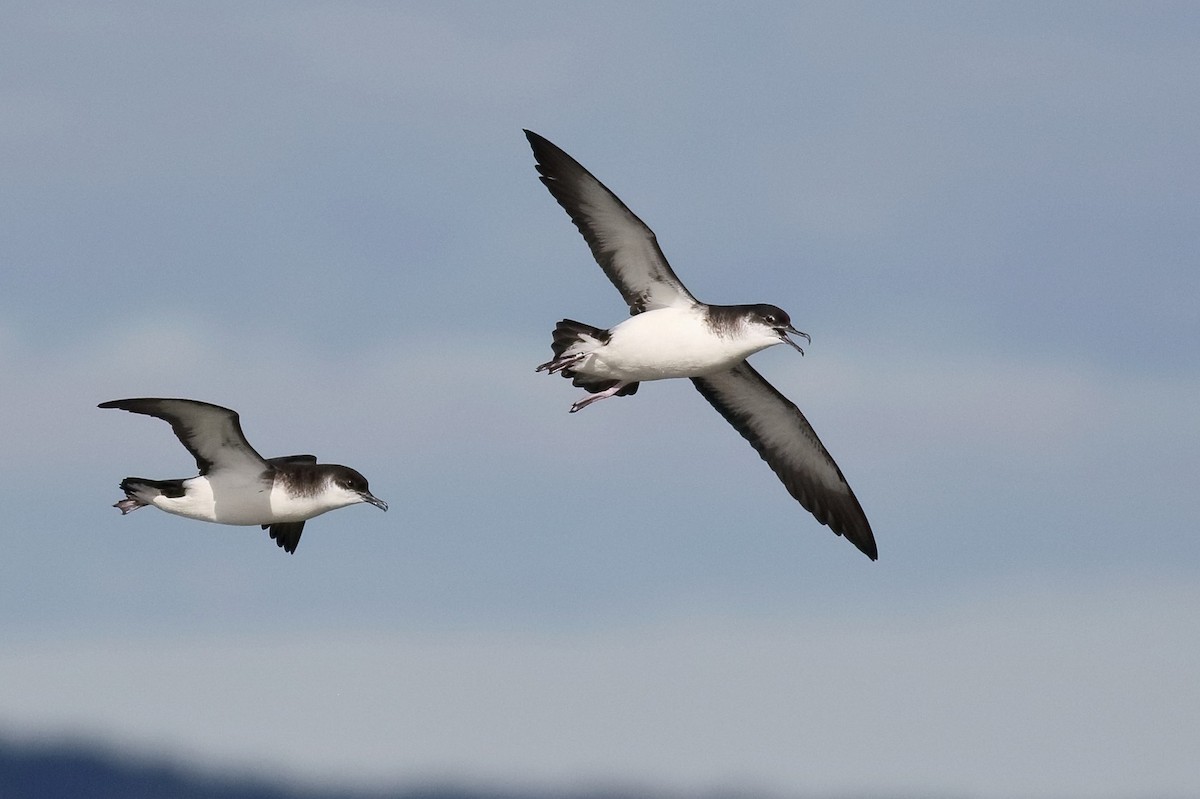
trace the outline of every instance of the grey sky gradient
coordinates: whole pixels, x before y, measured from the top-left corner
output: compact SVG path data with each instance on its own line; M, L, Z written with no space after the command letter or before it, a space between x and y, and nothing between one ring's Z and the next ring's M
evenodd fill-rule
M870 792L998 797L1185 796L1200 793L1193 755L1200 740L1200 413L1200 233L1200 12L1191 4L594 4L43 4L4 4L0 40L0 448L6 459L0 531L0 730L24 737L83 731L126 744L303 779L410 780L435 775L559 786L610 780L689 790L744 783L782 794ZM754 366L802 407L850 480L874 526L881 557L874 565L799 509L749 448L685 382L662 383L568 416L577 389L533 373L561 316L611 326L625 311L566 216L538 182L521 128L539 131L585 164L655 230L675 270L701 300L778 303L814 340L804 359L780 347L754 356ZM163 422L95 409L102 400L138 395L189 396L239 409L248 439L267 457L303 451L359 468L392 511L351 508L313 520L290 559L257 530L199 524L148 510L123 519L112 507L122 476L187 477L194 465Z

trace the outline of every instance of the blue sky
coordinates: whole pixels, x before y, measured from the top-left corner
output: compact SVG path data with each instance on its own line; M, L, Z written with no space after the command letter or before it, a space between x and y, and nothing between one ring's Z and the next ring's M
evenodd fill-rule
M1194 667L1200 656L1200 354L1200 144L1200 12L1190 4L506 4L5 4L0 41L0 397L6 521L0 529L0 731L30 737L78 732L130 747L306 780L409 781L430 776L555 787L615 781L694 790L737 784L782 794L863 791L1045 797L1195 795L1200 706ZM881 559L874 565L799 509L756 456L685 382L663 383L569 416L578 389L533 373L561 316L611 326L626 312L567 218L538 182L521 128L540 132L578 158L649 224L688 288L709 302L775 302L814 338L805 359L779 347L754 356L755 367L803 408L853 485L875 528ZM267 456L305 451L361 469L392 511L352 508L313 520L295 557L285 557L257 530L203 525L148 510L124 519L112 508L122 476L186 477L194 466L162 422L95 409L102 400L147 395L195 397L239 409L248 438Z

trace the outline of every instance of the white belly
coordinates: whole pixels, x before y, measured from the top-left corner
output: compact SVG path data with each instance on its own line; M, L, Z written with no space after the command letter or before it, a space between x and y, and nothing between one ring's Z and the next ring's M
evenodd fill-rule
M703 314L692 309L662 308L636 315L611 329L609 342L593 351L580 365L572 368L578 372L626 381L644 381L672 378L701 376L730 368L751 354L771 344L748 345L733 338L715 335L704 319Z
M293 522L306 520L331 509L312 498L287 496L278 488L256 479L247 482L223 480L219 477L212 481L207 477L197 477L184 482L185 494L177 499L159 496L152 501L154 505L164 511L189 518L228 525L258 525L279 522Z

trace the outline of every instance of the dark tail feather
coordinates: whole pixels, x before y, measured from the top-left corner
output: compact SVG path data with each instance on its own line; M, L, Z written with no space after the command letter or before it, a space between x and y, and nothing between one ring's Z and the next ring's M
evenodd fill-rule
M611 337L607 330L569 319L562 319L556 326L552 335L552 350L554 359L537 367L536 371L547 371L551 374L560 373L565 377L572 379L573 385L586 389L591 393L598 393L609 389L621 382L614 379L596 377L578 373L571 367L590 352L591 348L577 348L571 351L576 345L586 345L588 338L598 346L608 343ZM631 383L617 392L615 396L625 396L635 394L638 388L638 383Z
M594 349L607 343L611 337L608 331L568 319L563 319L556 326L552 335L552 345L553 359L538 366L535 371L539 372L547 371L551 374L560 373L565 377L574 377L574 371L570 368L583 359Z
M170 480L154 480L145 478L127 477L121 481L120 488L126 494L126 498L119 501L113 505L124 515L144 506L153 504L154 497L165 496L169 498L176 498L181 497L185 494L182 479Z
M563 319L556 326L552 334L552 351L556 358L560 356L574 343L581 342L584 336L594 339L601 344L607 343L610 338L608 331L573 320Z
M184 495L183 479L167 480L155 480L143 478L128 477L120 482L120 489L132 498L137 498L138 494L162 495L171 498L178 498Z

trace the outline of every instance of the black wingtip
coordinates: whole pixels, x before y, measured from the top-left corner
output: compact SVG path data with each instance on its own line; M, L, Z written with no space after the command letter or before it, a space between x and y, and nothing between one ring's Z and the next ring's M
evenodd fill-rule
M525 128L524 132L539 165L539 171L541 171L541 165L549 158L564 157L575 163L573 159L557 146L544 137Z
M856 519L818 519L822 524L826 524L839 536L843 537L852 544L872 561L878 561L878 553L877 546L873 533L867 520L855 498L852 499L858 511Z
M843 519L839 525L843 529L834 531L842 535L872 561L878 560L878 553L876 541L869 522L858 501L851 491L852 502L857 512L850 519Z
M98 403L97 407L101 409L115 409L137 413L144 412L138 409L146 403L154 400L150 398L125 398Z

